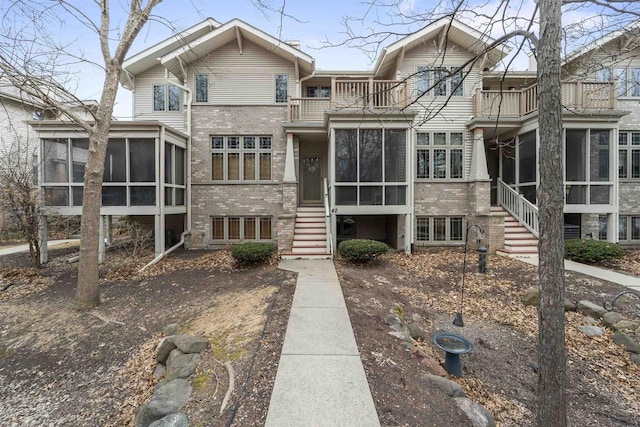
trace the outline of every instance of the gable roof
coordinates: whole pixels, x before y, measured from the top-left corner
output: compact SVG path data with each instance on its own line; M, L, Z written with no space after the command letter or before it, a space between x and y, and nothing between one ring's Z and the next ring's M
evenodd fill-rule
M566 56L561 65L565 65L595 50L603 48L606 44L624 36L628 36L637 41L640 39L640 19L631 24L613 31L587 44L576 49Z
M241 51L244 38L257 45L291 62L296 63L301 75L308 75L312 73L315 67L313 58L300 50L238 19L233 19L212 31L166 54L160 58L160 63L177 77L184 79L184 65L204 57L212 51L236 40Z
M125 60L123 64L123 71L120 76L120 81L123 86L132 89L130 80L127 76L127 73L134 76L143 72L159 64L158 58L175 49L188 43L222 25L212 18L207 18L201 22L138 53Z
M493 38L457 20L448 17L444 17L433 22L420 30L401 39L386 47L376 62L373 70L375 75L383 74L395 61L403 50L407 51L422 44L427 40L441 36L446 34L447 41L454 43L475 53L479 53L487 49L489 45L495 41ZM493 66L508 54L510 50L506 45L499 45L491 48L488 52L487 64Z

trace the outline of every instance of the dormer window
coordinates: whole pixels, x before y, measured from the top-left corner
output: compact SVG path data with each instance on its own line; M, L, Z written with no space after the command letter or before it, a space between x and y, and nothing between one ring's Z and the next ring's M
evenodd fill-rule
M174 85L153 85L153 111L180 111L180 88Z

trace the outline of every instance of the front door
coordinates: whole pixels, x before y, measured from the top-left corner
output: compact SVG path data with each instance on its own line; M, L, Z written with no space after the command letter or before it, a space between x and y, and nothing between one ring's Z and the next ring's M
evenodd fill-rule
M302 195L302 204L322 204L322 189L323 185L322 180L322 157L317 155L313 155L311 156L302 156L302 171L301 175Z

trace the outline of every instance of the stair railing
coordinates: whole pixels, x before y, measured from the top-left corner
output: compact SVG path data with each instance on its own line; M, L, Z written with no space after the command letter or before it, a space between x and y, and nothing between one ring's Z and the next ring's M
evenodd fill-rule
M331 223L331 214L329 200L329 190L328 179L325 177L323 181L324 185L324 200L325 216L326 238L327 251L333 258L334 251L332 238Z
M501 206L517 219L519 223L529 230L535 237L539 237L538 218L538 208L515 190L498 178L498 189L497 193L498 199L498 204Z

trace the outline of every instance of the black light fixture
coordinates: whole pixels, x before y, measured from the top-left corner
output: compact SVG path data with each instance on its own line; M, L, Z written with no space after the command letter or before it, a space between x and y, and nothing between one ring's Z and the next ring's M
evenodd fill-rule
M478 244L483 240L484 230L478 224L469 224L466 230L464 255L462 279L461 290L461 298L459 311L457 312L453 321L453 325L459 327L463 327L464 325L463 317L462 313L463 309L466 268L469 237L469 232L472 228L476 228L479 233ZM486 255L487 249L483 246L478 248L479 254L479 269L483 269L485 270L480 272L486 272ZM484 252L480 250L484 248ZM481 258L484 257L484 260Z

